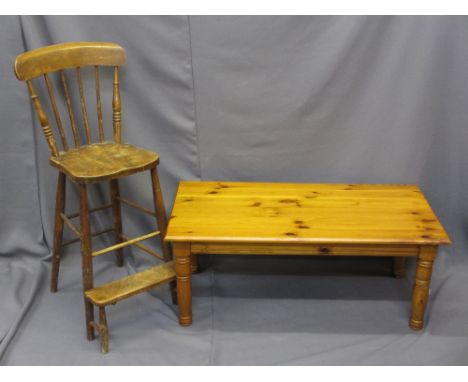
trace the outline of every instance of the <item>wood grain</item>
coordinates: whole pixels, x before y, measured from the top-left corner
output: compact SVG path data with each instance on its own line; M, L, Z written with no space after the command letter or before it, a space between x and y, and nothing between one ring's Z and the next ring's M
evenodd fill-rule
M74 114L72 103L67 77L64 71L60 69L60 78L62 85L68 112L70 122L70 126L72 131L75 147L80 147L81 145L79 137L78 132L75 115Z
M61 44L51 45L32 50L19 55L16 60L14 67L17 78L22 81L29 80L40 75L68 68L74 68L78 66L113 66L118 65L123 67L126 63L126 54L123 48L114 43L104 42L71 42Z
M47 74L44 74L44 77L49 96L53 110L58 130L61 138L62 146L64 151L68 150L68 144L66 138L65 133L59 111L58 109L54 91L53 86Z
M48 46L20 54L15 61L15 72L18 79L26 82L29 93L51 153L49 163L60 171L57 188L52 269L51 291L56 292L60 261L60 247L81 240L82 270L87 339L92 340L97 330L101 338L101 352L108 352L108 331L105 305L111 304L165 282L170 282L173 302L177 303L174 265L169 244L162 241L163 255L157 253L139 242L166 233L166 218L162 193L156 168L159 163L159 157L156 153L128 144L121 144L121 131L122 125L119 68L127 63L124 49L116 44L95 42L78 42ZM92 256L99 256L112 251L117 251L117 264L123 265L123 247L134 245L165 263L110 283L94 288ZM155 210L150 210L120 197L118 178L150 169ZM122 233L121 202L157 218L159 230L132 239ZM100 66L110 66L113 71L112 120L114 142L105 142L100 82ZM91 125L88 114L82 68L88 66L93 67L94 71L96 106L99 143L92 143ZM47 116L31 80L40 75L44 77L63 149L59 151ZM50 72L58 72L69 117L75 148L69 148L52 81L48 78ZM111 203L92 208L88 204L88 183L110 180L110 195ZM65 182L67 176L79 185L80 205L79 212L65 215ZM112 207L113 227L91 233L90 213L105 209ZM82 118L83 131L79 131L73 108L74 103L71 92L75 87L69 86L65 70L75 68ZM91 238L107 232L114 232L116 244L93 252ZM78 239L62 242L64 223L77 235ZM94 304L99 306L99 324L94 321ZM80 216L80 230L70 219ZM85 138L83 143L80 138L80 132Z
M304 255L309 256L313 255L330 256L417 256L419 252L419 246L415 245L402 245L386 244L382 245L374 244L361 245L355 244L317 244L273 243L236 243L232 242L228 243L213 242L201 243L196 242L191 244L191 254L205 254L228 255L232 254L243 255Z
M50 164L66 174L72 179L77 182L95 182L117 178L145 170L155 166L159 162L159 157L156 153L128 144L118 144L106 142L108 143L97 143L70 150L64 153L59 157L51 157L49 160Z
M114 67L113 92L112 108L113 110L113 122L114 138L114 142L121 143L121 108L122 108L121 104L120 89L119 74L118 67L116 66Z
M56 141L53 133L50 126L48 118L38 97L31 81L27 81L27 85L33 105L35 110L44 134L46 140L52 155L52 157L59 157L59 152L56 145Z
M181 182L179 188L170 220L166 240L174 242L178 241L201 242L291 243L302 244L320 243L373 244L405 244L412 245L435 244L447 244L451 241L419 188L413 185L306 184L215 182Z
M86 143L89 144L92 142L90 129L89 125L89 121L86 104L84 88L81 72L81 68L77 66L76 71L76 75L78 84L79 92L80 103L82 112L83 122L84 130L85 128Z
M121 107L119 72L119 67L126 64L126 54L123 48L116 44L103 42L74 42L47 46L26 52L17 56L15 62L15 74L19 80L26 81L29 91L46 139L53 157L59 157L62 153L57 149L54 135L50 126L48 118L33 87L32 80L36 77L43 75L45 80L54 115L64 151L68 151L69 147L53 88L53 84L49 77L49 73L58 72L63 89L63 94L66 104L75 147L79 148L82 144L73 107L73 101L71 91L73 87L69 86L65 70L70 69L75 69L81 109L85 141L84 143L88 145L92 143L91 128L88 115L84 85L82 77L82 68L89 66L94 67L94 74L96 90L96 100L99 134L99 142L104 143L104 127L100 91L99 66L110 66L113 71L113 98L112 102L114 137L116 143L121 143Z
M167 220L164 202L157 167L155 167L150 170L151 181L153 194L153 202L155 214L156 219L158 227L161 233L160 237L161 246L163 254L164 261L171 261L173 258L171 248L169 243L164 240L167 230ZM171 296L173 304L177 304L177 287L175 281L171 281L170 286Z
M105 140L104 126L103 124L102 105L100 91L100 83L99 66L95 66L95 78L96 100L96 108L98 120L99 138L99 140L102 144Z
M191 268L195 269L196 254L276 255L369 256L392 256L394 260L394 276L399 277L404 276L404 259L408 256L419 256L412 302L410 328L417 330L422 328L433 262L439 244L450 244L450 239L419 188L413 185L350 184L245 183L240 182L180 182L165 239L173 244L176 266L177 289L179 302L179 324L186 327L192 323L191 295Z
M92 254L93 258L94 257L100 256L109 252L118 250L125 247L151 238L160 235L160 231L155 231L150 233L133 238L130 239L113 245L94 252Z
M142 292L154 287L162 283L165 283L175 278L174 262L170 261L120 279L97 287L91 290L85 292L86 298L95 305L99 306L103 306L115 303L121 300Z
M99 331L101 347L101 352L104 353L108 353L108 347L109 349L108 340L108 327L106 314L105 307L99 307Z
M83 289L84 292L93 288L94 283L93 278L92 246L91 239L91 233L88 198L87 188L88 190L87 184L79 184L80 208L81 240L82 273ZM92 304L84 298L85 310L85 314L87 337L88 340L93 340L95 336L93 327L89 324L94 321L94 309Z
M58 282L58 278L60 263L60 253L62 245L64 222L61 216L65 211L66 187L66 177L64 173L59 172L58 176L56 194L54 232L52 259L51 282L51 292L53 293L57 292Z
M192 323L192 303L191 280L191 267L190 244L186 243L174 243L173 246L175 261L175 265L177 285L177 295L179 307L179 322L181 326L190 326Z
M415 279L413 291L411 315L409 326L414 330L421 330L424 325L424 317L429 295L429 290L432 272L433 263L437 255L437 247L431 246L425 246L427 247L422 247L417 262Z

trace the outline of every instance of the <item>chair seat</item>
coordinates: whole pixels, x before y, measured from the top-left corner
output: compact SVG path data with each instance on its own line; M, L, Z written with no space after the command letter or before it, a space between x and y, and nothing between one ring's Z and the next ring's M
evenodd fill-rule
M149 169L158 164L159 157L156 153L128 144L121 144L106 142L83 146L66 152L61 152L59 157L50 157L49 162L54 166L77 182L93 182L106 180L128 175Z

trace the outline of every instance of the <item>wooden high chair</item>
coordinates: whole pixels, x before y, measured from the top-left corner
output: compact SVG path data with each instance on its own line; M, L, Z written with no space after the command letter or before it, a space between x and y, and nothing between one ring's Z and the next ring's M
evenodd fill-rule
M126 54L123 48L116 44L104 42L75 42L48 46L26 52L18 56L15 61L15 73L18 79L26 82L36 113L51 152L49 163L58 170L51 280L51 291L56 293L60 261L60 248L67 243L62 243L64 223L79 237L71 242L81 241L82 268L87 338L93 340L96 329L100 335L102 352L108 352L108 333L105 306L139 293L166 282L170 283L173 302L177 303L174 266L170 247L162 239L166 232L166 217L157 168L160 159L156 153L121 142L121 104L119 80L119 67L126 64ZM118 266L123 266L123 247L134 245L165 263L97 287L93 286L93 258L116 250ZM154 212L120 196L118 178L148 170L151 174ZM158 230L130 239L122 231L121 202L157 219ZM113 71L113 95L112 99L113 133L113 142L107 141L105 137L100 90L100 67L110 67ZM97 122L99 142L93 144L82 76L82 67L91 67L94 71ZM33 80L40 76L44 79L62 146L61 152L58 147L46 113L33 85ZM68 113L74 147L69 147L54 90L53 82L48 75L53 72L58 72ZM107 180L110 185L110 203L92 208L88 205L88 184ZM108 208L112 209L113 227L93 234L90 227L90 213ZM66 177L79 186L80 209L78 213L65 215L65 199ZM79 94L82 122L80 132L74 110L68 78L71 68L74 72ZM114 231L116 244L96 251L92 250L92 237ZM140 242L157 236L161 239L162 256ZM99 324L94 321L94 304L99 308ZM71 220L80 216L80 230Z

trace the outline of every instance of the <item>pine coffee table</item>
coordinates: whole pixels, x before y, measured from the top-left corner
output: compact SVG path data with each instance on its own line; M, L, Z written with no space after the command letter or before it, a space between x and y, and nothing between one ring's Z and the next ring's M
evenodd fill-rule
M354 255L371 256L394 256L394 276L403 277L405 256L417 256L417 262L409 326L415 330L422 330L433 264L440 244L451 244L450 239L435 215L420 189L414 185L249 183L232 182L181 181L179 185L165 240L172 243L175 260L180 325L187 326L192 323L191 273L196 270L196 254L283 255L313 255L340 256Z

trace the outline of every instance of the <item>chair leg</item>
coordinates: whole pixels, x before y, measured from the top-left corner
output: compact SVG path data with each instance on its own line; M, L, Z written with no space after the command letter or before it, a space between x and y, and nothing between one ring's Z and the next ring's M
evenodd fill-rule
M158 228L160 232L161 248L162 246L163 257L166 262L172 260L173 256L172 255L171 249L168 243L163 240L166 235L166 231L167 221L163 197L160 184L157 168L155 167L150 170L151 174L152 185L154 206ZM173 304L177 304L177 290L176 281L172 281L170 284L171 295Z
M120 200L118 199L120 196L119 184L117 179L110 180L110 191L112 207L113 219L113 226L115 234L115 244L122 242L122 228L121 209ZM123 249L118 249L116 252L116 256L117 264L119 267L123 266Z
M93 268L92 257L91 236L91 232L89 216L89 210L87 188L87 184L79 184L80 208L81 239L82 270L83 286L83 291L93 288ZM87 338L89 340L94 340L94 329L91 324L94 320L94 309L92 304L84 297Z
M57 292L58 282L58 278L60 263L60 256L63 234L63 230L64 224L63 220L59 214L64 213L65 209L66 185L66 178L65 173L59 172L58 177L56 193L55 213L54 232L53 247L52 260L51 283L50 289L52 293Z
M99 331L101 348L101 352L103 353L107 353L109 345L108 344L108 328L106 316L105 307L99 307Z

